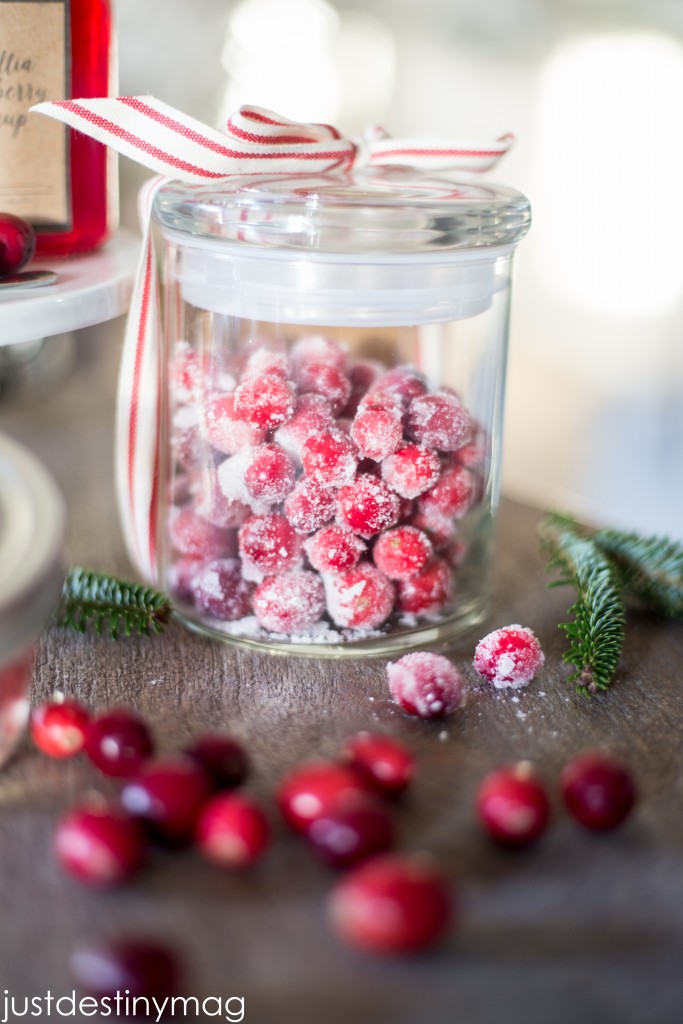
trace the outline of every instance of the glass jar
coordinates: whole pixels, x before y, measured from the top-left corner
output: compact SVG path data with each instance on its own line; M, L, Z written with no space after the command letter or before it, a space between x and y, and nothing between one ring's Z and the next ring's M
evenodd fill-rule
M6 436L0 435L0 765L5 763L21 737L29 716L29 689L33 659L34 642L56 605L63 579L61 556L65 519L62 499L52 479L34 456Z
M153 214L158 251L163 253L163 410L165 463L163 473L161 579L186 623L202 632L276 652L321 655L383 654L456 636L484 617L489 591L493 528L499 492L500 456L512 255L531 222L528 199L508 187L454 182L406 168L372 169L311 177L260 175L211 186L165 184L157 194Z

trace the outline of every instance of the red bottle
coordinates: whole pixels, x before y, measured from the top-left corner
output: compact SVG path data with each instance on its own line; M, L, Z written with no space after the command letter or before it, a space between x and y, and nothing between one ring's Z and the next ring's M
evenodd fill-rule
M112 17L109 0L51 0L21 4L0 0L0 150L0 208L29 220L36 228L38 256L66 255L92 250L105 242L115 224L115 157L100 143L37 114L29 113L30 105L45 100L105 96L111 93L113 61Z

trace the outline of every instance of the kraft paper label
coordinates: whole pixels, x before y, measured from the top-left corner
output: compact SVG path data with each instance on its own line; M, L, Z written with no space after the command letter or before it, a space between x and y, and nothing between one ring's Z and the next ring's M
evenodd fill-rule
M28 219L39 229L54 231L68 229L71 220L69 178L68 135L66 127L49 118L28 112L33 103L67 98L70 94L69 0L0 0L0 211L10 212Z

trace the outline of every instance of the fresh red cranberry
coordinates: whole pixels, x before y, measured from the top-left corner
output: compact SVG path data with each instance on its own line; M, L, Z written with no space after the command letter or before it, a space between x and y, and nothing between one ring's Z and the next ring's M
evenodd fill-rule
M19 217L8 213L0 213L0 277L16 273L26 266L34 256L36 244L36 237L34 229L31 224Z
M159 1006L176 995L180 989L183 971L181 961L176 951L166 944L153 939L124 937L106 944L81 946L70 955L69 962L71 973L79 988L100 1001L107 999L111 1005L118 1005L115 1000L126 997L132 1007L134 999L157 1001ZM151 1019L146 1014L144 1019Z
M350 768L324 761L313 761L299 766L291 771L281 782L277 794L277 803L287 825L296 833L306 833L314 821L345 800L368 792L359 776Z
M572 759L564 768L561 775L561 785L566 806L575 819L587 828L594 830L606 830L618 827L628 816L636 803L636 788L630 772L627 767L613 757L596 752L586 752Z
M185 754L198 763L211 778L217 789L231 789L243 785L249 774L249 762L243 746L234 738L224 733L204 733L189 747L185 750Z
M307 570L295 570L290 572L266 577L258 586L255 592L253 602L253 611L260 625L266 630L277 633L291 633L309 628L319 621L325 610L325 595L322 582L318 574Z
M468 441L471 435L471 420L469 414L458 398L450 392L443 390L435 393L421 395L413 398L409 407L407 421L408 433L415 441L430 448L446 451L456 450Z
M433 487L421 495L418 501L418 510L430 517L440 516L459 519L463 517L472 505L474 500L474 478L471 472L463 466L453 465L444 467L439 478Z
M239 530L239 549L243 565L243 574L245 566L251 567L264 575L280 573L286 570L297 567L301 561L301 542L294 528L284 516L278 513L270 513L263 515L250 517Z
M398 581L397 606L402 613L414 615L428 615L441 611L453 597L453 573L449 564L444 559L434 558L424 568L407 579Z
M425 533L411 526L399 526L384 532L379 536L373 548L372 557L377 567L390 579L405 580L422 571L433 556L433 548L431 542Z
M277 374L267 374L243 381L234 392L234 410L237 416L268 431L273 430L285 423L292 417L295 407L295 392L292 384Z
M332 867L347 868L371 856L389 850L394 844L394 822L388 810L374 798L368 795L351 798L332 807L310 824L305 837L316 858Z
M212 560L193 575L191 582L192 597L198 609L214 619L226 621L236 621L250 614L254 584L244 579L239 560L231 558Z
M278 444L265 444L257 447L250 455L250 460L245 472L244 479L245 486L252 498L271 504L275 504L283 500L292 488L295 481L295 468L288 454Z
M393 583L375 566L366 562L361 562L350 570L327 575L324 582L328 613L337 626L364 629L375 629L384 623L393 610L395 598L395 589Z
M197 824L195 838L197 845L206 858L221 868L236 869L251 866L263 855L269 844L271 831L268 820L261 806L251 798L240 793L218 794L204 806Z
M341 760L352 767L369 787L384 796L393 797L403 793L412 781L415 771L415 758L411 751L400 741L390 736L367 731L363 731L347 739L342 748Z
M296 370L296 380L300 394L313 393L321 395L328 400L334 414L339 414L349 400L351 393L351 385L348 379L341 369L331 364L318 362L306 362Z
M376 461L381 461L397 450L402 440L403 430L400 415L392 410L379 408L375 409L369 408L363 410L359 410L351 425L350 434L363 458L370 458Z
M183 555L198 556L208 560L225 556L234 544L234 536L232 531L217 526L201 516L190 506L172 509L169 521L169 536L176 551Z
M302 446L301 459L306 475L324 487L340 487L351 482L355 477L358 461L357 447L350 438L340 430L335 428L329 428L308 438Z
M322 395L312 394L299 395L296 401L294 414L291 419L277 430L274 435L274 440L293 458L300 460L302 448L307 438L320 432L333 425L334 419L330 403Z
M473 661L474 669L497 688L518 687L528 684L532 680L544 663L544 656L539 642L533 633L529 628L516 624L497 629L488 634L477 644Z
M411 499L417 497L435 485L441 472L441 464L436 452L426 447L416 444L408 444L388 456L382 463L382 477L386 484L402 497Z
M303 533L311 533L321 528L333 517L336 507L336 493L325 488L313 480L305 477L299 480L285 500L284 505L284 512L287 519L296 530Z
M130 708L114 708L95 717L90 723L86 731L85 746L86 753L93 764L106 775L113 777L127 777L135 774L153 752L153 742L148 726L142 717Z
M462 705L464 697L464 689L462 679L457 669L447 657L428 651L420 651L405 655L396 661L387 665L387 676L392 697L407 713L426 719L443 717L452 713Z
M85 706L75 699L62 698L52 700L37 707L33 712L31 718L31 733L35 744L43 752L52 757L61 758L73 756L84 748L86 730L91 717Z
M360 474L352 483L340 489L337 496L337 506L340 520L361 537L367 539L397 524L401 505L398 496L380 480L369 474Z
M489 835L501 844L516 847L527 845L537 839L546 829L550 813L550 805L546 791L529 762L522 762L495 770L485 777L477 790L476 807L479 820Z
M228 455L236 453L246 446L259 444L265 439L267 428L258 422L242 417L235 408L235 393L220 393L207 398L203 407L202 431L205 437L214 449Z
M155 839L173 846L183 845L192 839L198 818L212 791L211 781L205 770L188 756L165 757L148 762L133 779L128 780L122 790L121 799L128 812L144 821Z
M337 572L352 568L356 565L365 548L365 544L348 527L332 525L322 528L304 542L304 546L308 559L313 568L321 572Z
M453 916L453 905L449 888L441 874L425 857L385 854L374 858L348 872L334 887L328 907L332 926L339 936L352 946L375 953L406 954L420 951L431 946L444 936Z
M55 853L60 864L68 873L80 881L99 886L113 886L131 877L143 863L146 847L145 833L139 822L124 810L111 803L78 806L67 813L58 824L55 836Z

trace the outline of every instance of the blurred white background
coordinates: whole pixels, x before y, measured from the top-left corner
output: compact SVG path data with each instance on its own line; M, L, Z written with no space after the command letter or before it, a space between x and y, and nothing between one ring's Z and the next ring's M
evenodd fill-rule
M392 134L487 138L512 130L518 142L493 176L530 196L535 224L517 252L513 299L503 487L506 494L538 505L570 508L591 521L683 537L683 132L683 3L673 0L309 0L117 0L121 94L149 93L215 126L242 101L267 106L296 119L332 122L346 134L358 134L369 122L380 121ZM134 226L136 189L148 172L121 160L123 220Z

